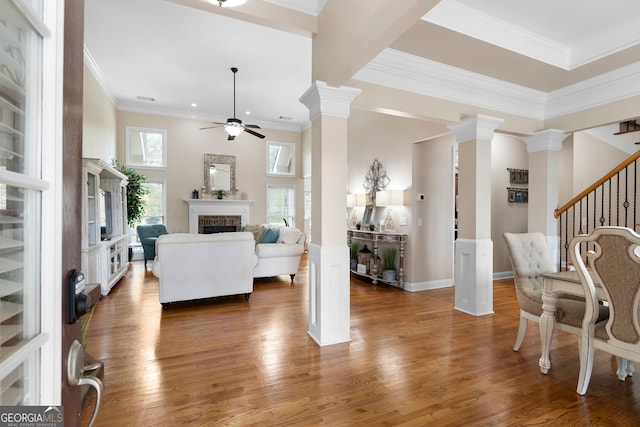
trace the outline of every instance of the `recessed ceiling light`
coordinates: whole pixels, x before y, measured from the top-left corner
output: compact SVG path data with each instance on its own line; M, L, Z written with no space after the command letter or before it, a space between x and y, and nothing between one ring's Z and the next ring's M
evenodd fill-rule
M284 120L292 120L292 117L286 116L279 116L279 119Z
M249 110L245 111L246 116L247 115L251 115L251 111L247 111Z
M191 106L191 107L195 107L193 108L197 107L197 104L196 103L192 103Z

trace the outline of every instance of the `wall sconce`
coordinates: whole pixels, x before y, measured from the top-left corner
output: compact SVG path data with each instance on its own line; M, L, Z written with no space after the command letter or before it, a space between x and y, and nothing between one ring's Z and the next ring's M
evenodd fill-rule
M376 205L381 206L404 205L404 190L386 190L377 192L376 193Z

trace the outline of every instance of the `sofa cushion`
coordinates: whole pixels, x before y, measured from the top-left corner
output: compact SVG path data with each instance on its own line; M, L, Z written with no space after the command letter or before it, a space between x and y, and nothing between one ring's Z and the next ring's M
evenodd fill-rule
M294 227L285 227L280 228L279 236L277 242L286 244L293 245L298 243L303 234L301 231Z
M260 243L276 243L279 237L279 230L276 228L268 228L264 233L260 241Z
M248 225L244 227L244 231L250 232L253 233L255 242L256 244L260 243L263 235L266 232L267 228L261 225Z
M300 256L304 251L304 246L295 244L291 245L283 244L277 244L261 243L256 246L256 254L260 259L269 258L276 258L296 256Z

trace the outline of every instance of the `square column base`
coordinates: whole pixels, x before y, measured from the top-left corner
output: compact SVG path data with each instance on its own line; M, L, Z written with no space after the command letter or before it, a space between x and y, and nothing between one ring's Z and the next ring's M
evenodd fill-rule
M455 309L476 316L493 314L493 243L490 239L482 240L458 239L455 243Z
M350 341L350 283L349 266L350 258L348 245L325 245L309 244L308 262L309 266L309 319L308 334L321 346L328 345Z

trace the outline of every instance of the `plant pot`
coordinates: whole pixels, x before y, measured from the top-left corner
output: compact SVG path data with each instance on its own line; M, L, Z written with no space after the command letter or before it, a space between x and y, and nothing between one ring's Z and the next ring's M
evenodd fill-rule
M382 279L384 280L393 281L397 280L397 270L393 269L384 269L382 273Z

